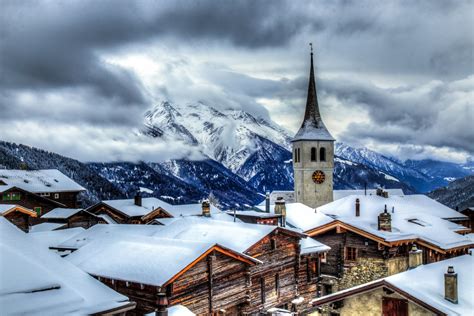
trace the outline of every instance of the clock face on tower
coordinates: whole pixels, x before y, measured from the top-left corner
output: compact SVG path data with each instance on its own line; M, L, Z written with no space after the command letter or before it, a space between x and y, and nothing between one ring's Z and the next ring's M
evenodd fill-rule
M312 175L312 179L315 183L320 184L322 184L325 180L325 176L324 172L320 170L316 170Z

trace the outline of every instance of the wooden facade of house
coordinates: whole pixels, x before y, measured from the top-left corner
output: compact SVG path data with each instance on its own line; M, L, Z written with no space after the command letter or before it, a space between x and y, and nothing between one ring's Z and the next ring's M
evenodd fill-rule
M276 229L256 243L244 252L245 256L239 255L233 252L220 249L218 245L198 258L185 269L161 286L155 286L140 284L125 280L114 280L96 276L100 280L115 290L127 296L138 304L133 315L139 315L152 312L163 307L161 302L166 302L166 306L183 305L198 315L257 315L275 307L296 310L301 313L312 307L309 303L311 298L315 297L318 290L317 283L319 279L320 267L320 254L314 254L300 255L300 240L304 235L293 231ZM305 298L305 306L296 306L292 302L301 295Z
M45 222L56 223L64 223L66 228L82 227L86 229L91 227L97 224L107 224L107 222L101 217L84 210L81 210L67 218L47 218Z
M382 239L343 223L330 223L328 227L321 227L308 234L332 248L327 254L326 260L321 265L321 273L323 277L321 283L321 295L326 295L334 292L402 272L408 269L409 250L414 244L421 251L424 265L469 253L470 245L444 250L423 240L415 239L386 242Z
M26 191L22 189L16 187L12 187L2 192L1 195L0 204L16 204L32 210L37 213L37 218L31 218L32 222L30 224L34 225L35 224L43 222L39 217L44 214L55 208L60 207L65 207L65 205L57 201L51 200L47 198L31 192Z
M182 304L198 315L219 315L223 313L230 315L238 315L242 305L248 304L248 294L247 289L249 281L248 272L248 267L256 263L244 257L239 258L227 251L215 248L202 255L185 269L176 275L161 287L135 283L134 282L97 277L101 281L118 292L124 294L137 304L136 309L127 314L132 315L141 315L152 312L163 307ZM159 296L164 295L164 299Z
M37 217L37 214L33 211L20 206L15 206L2 214L3 217L20 229L25 232L28 232L31 225L32 219Z
M102 202L100 202L86 209L86 211L95 215L99 216L103 214L110 216L116 223L121 224L147 224L151 222L157 218L168 218L173 217L161 208L157 208L149 213L142 216L130 216Z

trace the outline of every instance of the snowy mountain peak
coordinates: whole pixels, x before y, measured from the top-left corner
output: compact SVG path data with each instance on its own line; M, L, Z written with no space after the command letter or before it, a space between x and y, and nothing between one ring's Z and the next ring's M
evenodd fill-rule
M290 149L290 137L287 132L273 122L260 117L256 117L246 111L233 109L219 110L212 106L201 101L196 103L176 104L164 101L145 113L145 133L156 138L179 139L197 147L207 156L221 163L235 172L253 153L259 149L260 138L266 139L287 149Z

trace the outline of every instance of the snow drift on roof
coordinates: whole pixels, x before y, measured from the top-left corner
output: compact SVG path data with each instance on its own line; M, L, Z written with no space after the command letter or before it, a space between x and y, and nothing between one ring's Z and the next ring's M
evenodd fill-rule
M12 187L17 187L27 191L35 193L56 192L66 192L85 191L86 189L56 169L46 169L42 170L0 170L0 180L8 185L0 185L0 191L4 191Z

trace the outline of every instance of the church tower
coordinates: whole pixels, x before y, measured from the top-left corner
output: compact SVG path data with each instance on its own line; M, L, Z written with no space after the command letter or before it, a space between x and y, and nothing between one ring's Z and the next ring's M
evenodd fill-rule
M311 47L311 64L307 99L305 113L302 125L292 141L294 178L294 188L296 201L311 207L315 208L333 201L333 179L334 157L334 139L325 126L323 122L319 111L314 74L312 44Z

